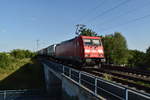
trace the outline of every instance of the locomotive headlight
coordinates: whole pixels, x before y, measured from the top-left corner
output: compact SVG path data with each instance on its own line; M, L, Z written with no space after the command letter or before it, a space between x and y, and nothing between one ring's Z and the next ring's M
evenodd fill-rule
M89 49L85 49L85 52L88 53L91 51Z
M98 50L99 53L103 53L103 50Z
M85 54L85 57L89 57L90 55L89 54Z

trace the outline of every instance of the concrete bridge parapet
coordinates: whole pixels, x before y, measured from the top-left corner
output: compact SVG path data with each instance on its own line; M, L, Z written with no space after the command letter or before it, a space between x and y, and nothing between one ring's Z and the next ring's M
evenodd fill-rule
M42 63L44 67L45 79L47 90L49 94L58 98L58 100L107 100L105 99L110 100L150 100L150 94L142 92L137 91L116 83L109 81L107 81L99 77L97 77L91 74L73 69L66 66L48 61L43 61Z

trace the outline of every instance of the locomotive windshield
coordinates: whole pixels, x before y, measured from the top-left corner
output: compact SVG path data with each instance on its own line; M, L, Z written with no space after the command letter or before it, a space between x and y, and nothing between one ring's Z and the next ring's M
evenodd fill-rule
M101 45L101 41L98 39L83 39L84 45Z
M95 40L97 39L93 40L92 39L92 44L95 45L100 45L100 40Z
M83 39L84 45L92 45L91 39Z

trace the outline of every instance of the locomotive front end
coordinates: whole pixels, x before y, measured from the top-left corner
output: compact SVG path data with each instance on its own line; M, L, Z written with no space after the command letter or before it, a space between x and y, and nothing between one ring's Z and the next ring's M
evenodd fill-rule
M89 63L94 62L98 63L105 62L104 55L103 44L102 46L101 38L99 37L94 37L86 36L82 36L83 43L84 49L84 57L86 61L87 62L91 62Z

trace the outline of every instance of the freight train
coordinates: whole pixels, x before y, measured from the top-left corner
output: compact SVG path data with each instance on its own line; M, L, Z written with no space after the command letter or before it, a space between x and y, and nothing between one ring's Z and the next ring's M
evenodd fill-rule
M79 63L84 65L87 64L95 64L100 66L101 64L101 63L105 62L103 46L101 41L101 37L84 36L78 36L74 38L60 43L59 44L55 44L51 45L46 48L42 49L37 52L39 55L46 56L50 56L57 59L71 62L76 64L80 64Z

